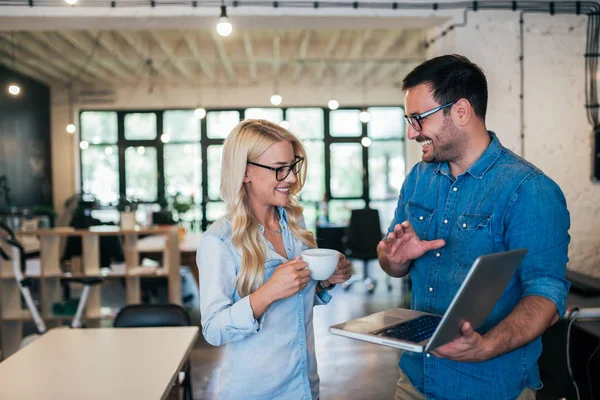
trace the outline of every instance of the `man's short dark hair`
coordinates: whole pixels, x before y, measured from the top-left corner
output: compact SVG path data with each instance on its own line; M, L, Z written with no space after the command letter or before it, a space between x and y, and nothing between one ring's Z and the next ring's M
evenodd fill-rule
M482 69L465 57L455 54L441 56L428 60L413 69L403 80L402 90L407 90L421 84L426 84L430 86L435 100L441 105L464 98L468 100L473 108L476 116L485 121L488 97L487 81ZM444 109L445 114L449 113L449 109Z

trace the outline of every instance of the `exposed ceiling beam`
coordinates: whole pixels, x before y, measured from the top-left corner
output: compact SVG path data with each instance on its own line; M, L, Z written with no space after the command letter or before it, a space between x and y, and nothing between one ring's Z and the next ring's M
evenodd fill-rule
M90 75L87 71L83 70L80 72L65 60L65 55L53 53L45 44L40 41L30 33L21 31L15 39L18 46L26 50L36 58L39 60L44 60L44 64L58 71L70 81L72 81L76 78L80 81L86 83L93 83L97 81L96 77Z
M187 82L194 82L194 78L184 65L178 58L170 47L156 31L150 30L150 34L161 50L167 57L169 61Z
M143 49L143 40L145 40L136 33L129 31L119 31L115 33L117 33L124 41L128 45L133 49L140 59L142 64L146 66L146 68L152 68L153 72L162 77L167 79L171 79L174 77L166 72L163 68L157 68L153 65L148 65L149 62L152 62L152 58L151 54L150 49ZM147 74L147 70L144 70L143 74Z
M109 74L104 70L97 67L89 61L85 54L81 57L75 56L73 50L76 48L59 36L51 32L33 32L32 34L39 40L48 46L57 54L68 55L65 59L71 66L77 70L81 70L84 69L99 79L107 83L109 83L115 79L109 72Z
M55 33L84 54L89 55L96 42L89 39L88 35L83 36L74 32L58 31ZM90 61L97 64L107 71L109 71L112 75L118 79L123 79L124 74L121 69L114 65L114 63L108 61L103 57L99 56L94 58ZM131 76L126 74L125 73L125 77Z
M135 79L137 79L139 75L141 65L135 66L131 66L126 58L120 54L119 47L106 31L97 32L91 31L86 31L85 34L91 39L98 43L104 49L110 53L115 61L115 65L121 70Z
M215 32L211 32L211 37L212 37L218 52L221 61L228 78L231 82L235 80L235 73L230 59L226 51L223 41L222 37L218 36Z
M424 36L420 33L415 33L405 40L404 45L399 56L409 58L412 60L419 59L425 60L426 56L423 44L424 42ZM381 81L394 81L398 79L402 80L408 71L406 65L410 65L411 67L416 66L417 62L412 62L414 63L409 62L397 65L397 67L392 69L382 69L371 82L376 85L381 83Z
M198 50L198 44L196 40L192 36L191 32L181 31L181 34L194 60L200 67L202 71L206 78L210 81L214 81L214 73L212 69L205 59L202 56Z
M307 56L308 46L310 41L311 35L311 30L305 30L302 37L299 48L298 55L298 61L296 65L295 77L294 78L296 82L300 79L304 66L304 60Z
M252 43L250 35L247 31L243 31L243 40L244 48L248 61L248 65L250 77L252 82L257 82L257 70L252 47Z
M333 54L334 51L341 36L342 30L336 30L331 37L323 56L327 57ZM318 68L317 73L317 81L322 81L324 73L327 67L326 61L323 61Z
M372 34L373 30L367 29L369 30L357 31L356 33L356 37L353 45L347 58L355 58L360 62L359 58L362 54L364 47L366 43L370 38ZM354 64L350 62L342 66L339 74L342 78L346 75L348 71Z
M18 59L13 63L13 59L12 55L0 49L0 63L11 69L14 67L18 72L40 81L51 86L59 84L63 85L67 83L65 79L54 74L49 73L37 67L35 63L30 64Z
M376 49L372 56L375 58L385 58L389 53L389 52L399 40L401 33L399 32L390 32L380 41L379 41ZM379 66L376 64L372 64L366 68L365 67L364 76L369 77L373 70Z

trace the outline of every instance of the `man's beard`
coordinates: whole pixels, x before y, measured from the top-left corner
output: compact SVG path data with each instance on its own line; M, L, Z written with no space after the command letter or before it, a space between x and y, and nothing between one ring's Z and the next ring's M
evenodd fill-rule
M455 127L450 118L445 118L442 126L435 142L432 141L432 151L429 155L423 154L422 158L424 162L431 163L448 162L452 162L460 159L466 143L466 136L465 132L460 130Z

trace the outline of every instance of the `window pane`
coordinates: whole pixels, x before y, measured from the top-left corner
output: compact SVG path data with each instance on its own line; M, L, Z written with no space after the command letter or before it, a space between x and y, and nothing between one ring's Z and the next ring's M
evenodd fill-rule
M120 215L119 211L113 208L108 209L100 209L91 211L91 216L99 220L104 223L111 223L118 224L120 219Z
M207 220L211 221L215 221L220 218L226 214L226 206L224 202L209 202L207 205Z
M194 117L194 110L172 110L170 111L165 111L163 115L164 132L170 134L170 142L187 141L200 141L200 123L198 119Z
M245 119L262 119L278 124L283 121L283 110L276 108L250 108L245 111Z
M324 135L324 114L322 109L318 108L292 108L287 110L286 117L287 115L287 120L290 124L290 128L289 130L301 139L323 139Z
M208 183L208 191L209 199L214 200L221 200L219 188L221 179L221 162L223 145L213 145L208 147L207 151L208 163ZM207 213L208 216L208 210Z
M126 183L126 194L127 196L140 201L157 201L157 188L158 184L157 169L157 155L156 148L152 147L143 147L141 146L136 148L132 147L127 147L125 155Z
M350 137L358 137L362 135L362 124L359 119L360 110L336 110L330 112L330 135L334 137L339 137L343 136Z
M324 146L322 141L304 141L303 144L305 151L307 154L307 170L308 172L304 187L300 193L300 195L303 201L319 201L323 199L325 186L324 181Z
M125 138L129 140L140 140L155 139L157 135L157 127L156 114L152 113L132 113L125 115Z
M313 202L301 202L302 207L304 208L303 213L304 218L307 229L314 233L316 229L317 211L317 205Z
M337 144L331 144L330 148L331 162L331 193L332 197L361 197L363 190L363 183L362 146L358 143L339 143Z
M202 216L202 210L200 206L194 206L187 212L182 216L182 220L179 225L185 226L186 232L201 232Z
M397 203L397 199L393 200L383 201L374 201L370 202L370 207L373 209L377 209L379 213L381 231L385 234L394 217L394 214Z
M210 138L226 138L231 131L240 121L240 116L238 111L214 111L207 114L207 136Z
M344 225L348 225L352 209L361 209L365 207L365 200L333 200L329 202L329 221L334 224Z
M397 198L405 176L404 144L400 141L373 141L372 145L368 148L369 154L369 191L371 199L390 199Z
M118 139L117 112L103 112L87 111L81 113L81 140L84 140L93 144L106 143L116 143Z
M178 192L182 195L183 199L187 201L191 199L197 204L201 202L201 148L199 143L190 144L168 144L164 146L164 162L166 193L173 196Z
M371 119L368 123L368 136L374 139L381 139L388 138L399 139L404 136L404 110L399 107L372 107L367 110L371 115Z
M83 192L91 194L98 199L101 204L108 204L118 200L119 187L118 156L117 146L99 146L91 145L87 148L81 150L82 180Z

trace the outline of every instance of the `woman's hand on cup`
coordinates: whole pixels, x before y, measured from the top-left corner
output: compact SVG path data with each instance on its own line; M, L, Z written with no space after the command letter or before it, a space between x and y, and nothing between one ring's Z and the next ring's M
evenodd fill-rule
M324 287L329 285L326 283L333 284L337 284L342 283L346 281L351 278L352 272L352 267L350 261L346 259L346 258L341 252L339 255L339 260L335 271L333 275L325 281L323 281Z
M267 282L271 289L276 300L282 299L290 297L304 289L310 281L310 271L307 267L307 263L299 257L296 258L280 265L277 267Z

